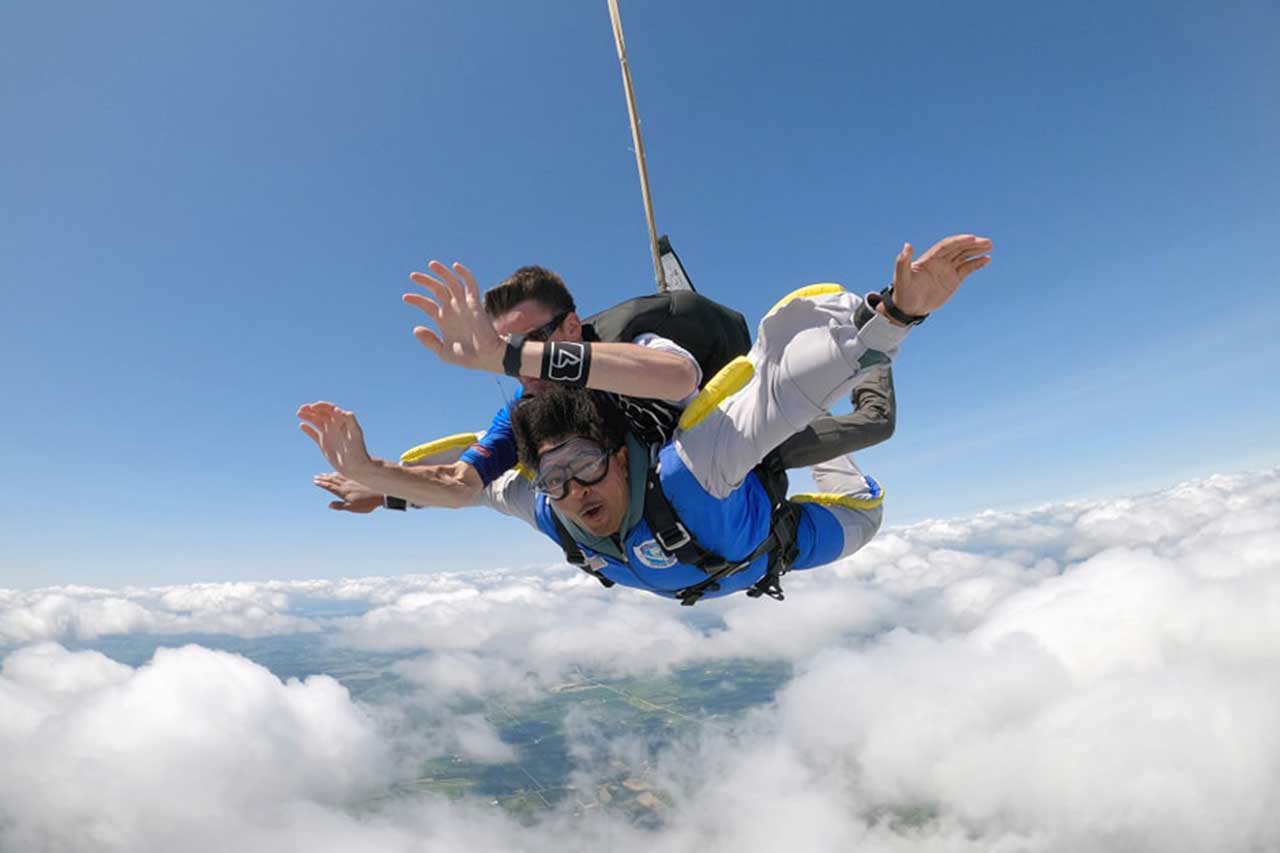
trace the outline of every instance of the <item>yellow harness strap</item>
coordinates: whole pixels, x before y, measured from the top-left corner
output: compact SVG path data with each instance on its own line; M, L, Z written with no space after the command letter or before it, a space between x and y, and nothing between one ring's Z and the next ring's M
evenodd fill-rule
M771 315L791 301L798 298L813 297L843 292L843 286L836 283L816 283L799 288L789 293L776 303L765 316Z
M451 450L468 447L479 439L479 434L473 433L460 433L440 438L411 448L401 454L400 461L404 464L411 464L424 461L429 457Z
M679 429L689 430L701 422L724 400L744 387L754 374L754 367L745 356L738 356L721 368L684 410L679 421Z
M459 433L438 439L413 447L401 454L400 460L402 464L432 464L431 457L468 447L480 439L480 433ZM518 474L528 480L532 480L534 476L532 472L522 464L518 464L514 467Z
M839 506L856 510L874 509L882 504L884 500L884 491L880 495L874 498L859 498L833 493L804 493L790 496L789 500L795 503L815 503L826 506Z

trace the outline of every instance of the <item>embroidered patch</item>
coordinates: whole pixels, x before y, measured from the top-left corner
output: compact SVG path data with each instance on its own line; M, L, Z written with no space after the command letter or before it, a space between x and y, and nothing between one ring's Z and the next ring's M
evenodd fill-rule
M670 568L676 565L677 561L676 557L665 552L655 539L649 539L632 550L638 560L646 566L656 569L663 569Z

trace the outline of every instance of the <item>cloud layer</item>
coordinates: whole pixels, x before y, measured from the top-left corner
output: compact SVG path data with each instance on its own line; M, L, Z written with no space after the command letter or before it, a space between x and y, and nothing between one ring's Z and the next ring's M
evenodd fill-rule
M1257 850L1280 845L1280 470L1191 482L1152 495L932 522L889 531L842 564L788 576L786 603L737 598L687 609L633 592L609 591L560 567L534 572L118 590L71 588L0 592L0 643L16 646L0 668L0 749L15 771L0 776L0 848L31 850L243 849L749 851L798 850ZM623 675L735 657L788 661L796 670L775 701L731 725L709 719L686 740L658 748L626 732L600 732L570 720L585 791L613 756L646 751L665 797L660 828L638 828L606 809L579 815L553 809L526 827L481 802L423 796L380 798L419 758L447 751L497 763L514 757L481 715L452 710L468 697L532 698L579 666ZM248 637L314 632L332 644L402 654L393 670L415 690L396 704L365 706L325 675L285 682L243 657L193 646L162 650L138 669L56 644L122 632L235 634ZM340 603L356 615L316 616ZM430 723L414 735L406 721L413 715Z

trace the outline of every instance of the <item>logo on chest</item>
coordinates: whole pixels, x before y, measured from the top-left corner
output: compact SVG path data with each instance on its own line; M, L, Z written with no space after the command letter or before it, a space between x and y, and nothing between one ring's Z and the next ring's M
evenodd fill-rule
M632 549L633 554L645 566L656 569L665 569L673 567L678 563L676 557L664 551L655 539L649 539Z

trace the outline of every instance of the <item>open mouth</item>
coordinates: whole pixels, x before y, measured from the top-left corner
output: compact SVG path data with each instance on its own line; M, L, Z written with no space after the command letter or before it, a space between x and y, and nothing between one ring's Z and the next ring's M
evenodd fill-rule
M591 521L598 521L603 515L604 509L603 504L594 504L581 510L581 515L584 520Z

